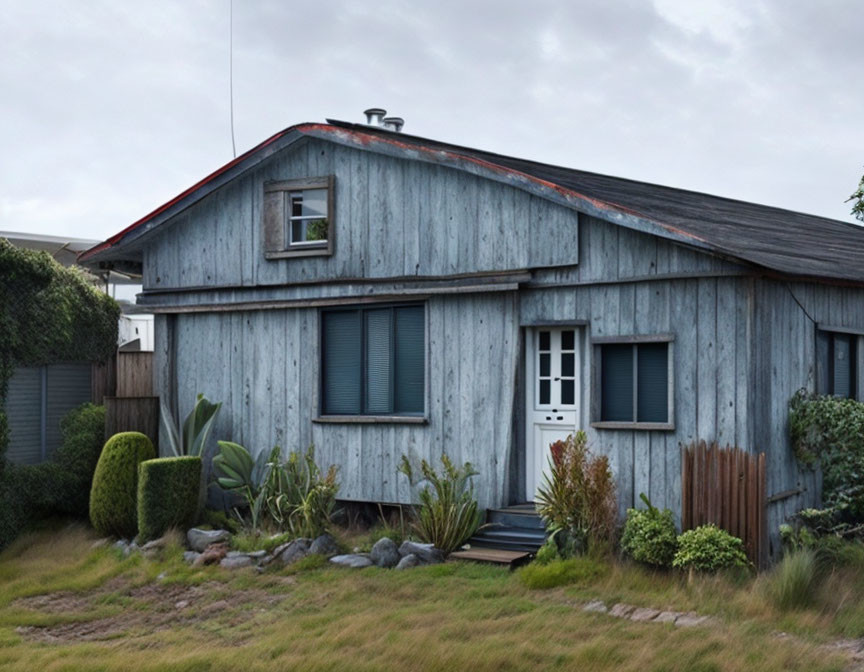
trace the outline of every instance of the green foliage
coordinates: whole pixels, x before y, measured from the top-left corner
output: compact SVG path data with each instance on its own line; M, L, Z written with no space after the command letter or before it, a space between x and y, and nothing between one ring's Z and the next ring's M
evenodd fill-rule
M550 462L551 474L544 475L544 481L537 493L537 509L564 557L569 557L581 551L587 550L589 544L611 545L615 537L617 517L617 504L614 478L606 456L592 457L587 449L587 436L582 430L550 446Z
M766 594L776 607L783 610L800 609L811 606L814 600L818 576L818 566L817 555L813 550L804 548L786 553L780 563L774 567L766 578L765 585Z
M102 535L114 535L122 537L134 537L138 530L137 517L138 468L141 462L154 459L156 455L153 445L148 437L138 432L125 432L113 435L104 446L95 471L90 496L90 520L94 528Z
M0 410L4 406L9 379L17 366L32 366L65 361L103 361L112 355L116 347L119 306L113 299L96 288L92 279L79 269L63 267L47 253L17 248L4 239L0 239L0 385ZM7 435L5 417L0 413L0 459L5 451Z
M330 526L339 487L336 467L332 465L323 473L315 461L314 447L310 446L303 454L293 450L285 461L281 460L281 449L276 445L269 454L261 453L256 461L243 446L232 442L218 441L220 451L213 459L219 487L242 496L248 510L248 520L240 511L236 511L237 517L253 530L259 530L266 521L278 529L292 532L296 536L316 537L326 531Z
M417 494L420 502L414 527L416 534L422 541L432 544L447 554L461 547L481 525L482 513L474 496L472 478L479 473L467 461L461 468L457 468L446 454L441 454L442 472L438 473L425 459L421 461L419 475L404 454L398 471L407 477L412 487L427 483Z
M520 581L527 587L531 589L548 589L564 585L585 584L607 574L609 570L609 566L596 559L586 556L579 556L574 558L554 560L545 564L533 563L518 570L517 575Z
M546 541L537 552L534 561L538 564L545 565L562 559L556 542L552 539L547 539Z
M857 189L850 197L847 201L853 201L851 212L858 220L864 221L864 177L862 177Z
M161 405L161 417L163 426L168 439L168 447L173 456L194 456L203 457L208 437L222 404L214 404L210 402L202 394L198 394L195 406L186 418L181 429L179 428L169 408L163 401Z
M628 509L620 546L624 552L638 562L659 567L670 567L677 549L677 534L673 513L668 508L661 511L652 505L644 493L639 496L647 506L645 510Z
M720 529L714 525L704 525L682 533L678 538L678 549L671 564L677 568L712 572L734 567L746 567L748 563L741 540Z
M178 457L160 458L144 461L139 464L137 498L138 533L140 540L145 541L160 537L171 528L186 530L194 521L197 513L198 493L202 467L202 459L197 456L180 456Z
M864 403L853 400L827 396L810 395L801 389L790 401L789 430L793 448L799 461L808 466L820 465L823 476L823 498L826 508L826 518L819 521L823 532L832 530L842 532L864 521Z
M199 514L198 524L196 526L203 529L224 529L234 534L240 532L240 528L236 519L228 515L223 510L203 509Z

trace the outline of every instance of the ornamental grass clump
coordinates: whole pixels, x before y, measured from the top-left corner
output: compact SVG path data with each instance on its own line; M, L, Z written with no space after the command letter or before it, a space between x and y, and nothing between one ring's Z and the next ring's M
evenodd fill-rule
M813 604L818 583L818 561L816 552L808 548L800 548L786 553L780 563L772 569L765 579L765 591L769 599L781 610L800 609L807 608Z
M556 542L562 557L569 557L586 550L593 544L599 547L611 547L615 539L617 516L617 504L615 483L607 458L603 456L591 457L587 447L587 435L580 431L564 440L550 444L550 474L544 474L544 481L537 493L537 510L544 520L547 530Z
M672 561L673 567L694 571L711 572L737 567L745 567L749 565L744 549L742 540L711 524L707 524L682 533L678 538L678 549Z
M657 567L670 567L678 547L677 534L673 513L668 508L661 511L652 504L643 492L640 496L647 509L628 509L627 516L621 539L621 548L623 552L637 562Z
M406 476L412 486L427 483L418 493L420 504L413 530L422 541L430 543L445 553L449 553L461 547L481 525L482 513L474 496L472 477L479 474L468 461L458 469L452 462L446 454L441 456L442 470L440 475L425 459L421 461L419 476L404 454L398 471Z

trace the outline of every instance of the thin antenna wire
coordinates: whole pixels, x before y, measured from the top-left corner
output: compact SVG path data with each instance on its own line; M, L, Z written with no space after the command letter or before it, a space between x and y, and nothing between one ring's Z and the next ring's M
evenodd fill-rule
M233 89L233 0L229 0L229 78L230 118L231 136L233 157L236 158L236 147L234 129L234 112Z

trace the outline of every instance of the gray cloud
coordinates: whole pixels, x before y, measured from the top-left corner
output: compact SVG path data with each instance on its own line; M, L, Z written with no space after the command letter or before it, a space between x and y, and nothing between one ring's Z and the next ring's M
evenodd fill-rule
M864 163L863 93L857 83L864 57L864 42L857 33L860 6L852 0L827 3L663 0L552 2L345 2L313 3L235 0L234 45L235 127L239 152L292 123L336 118L359 120L363 108L378 104L407 119L407 132L548 162L710 192L850 220L844 200L855 187ZM232 157L228 119L228 1L121 3L35 0L27 3L5 2L0 17L0 228L101 238L118 231Z

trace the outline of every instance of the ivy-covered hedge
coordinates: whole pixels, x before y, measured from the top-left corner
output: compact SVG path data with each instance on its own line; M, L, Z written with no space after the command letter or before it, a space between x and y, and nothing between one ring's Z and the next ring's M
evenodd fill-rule
M790 438L797 458L802 464L813 467L820 465L823 476L823 503L834 515L835 521L852 524L864 522L864 403L849 399L812 395L801 389L790 401L789 426Z

